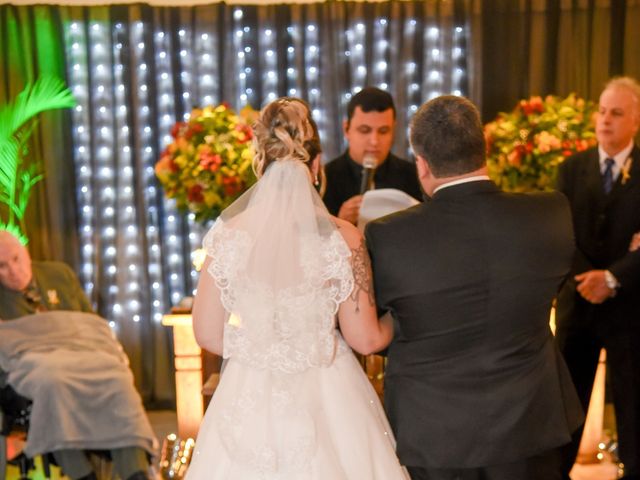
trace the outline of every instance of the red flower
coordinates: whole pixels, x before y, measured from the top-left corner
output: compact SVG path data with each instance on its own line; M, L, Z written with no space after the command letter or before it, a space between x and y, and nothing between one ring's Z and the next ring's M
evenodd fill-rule
M242 190L242 184L240 180L236 177L226 176L222 178L223 188L226 195L234 195L238 193Z
M240 143L244 143L249 142L252 138L253 137L252 130L249 126L240 124L235 127L236 131L238 131L242 134L237 138Z
M537 96L538 97L532 97L528 100L521 100L519 103L520 107L525 115L530 115L534 113L542 113L544 110L544 106L541 98Z
M521 146L517 147L513 150L507 155L507 159L509 164L515 166L520 166L521 164L521 149L520 147Z
M200 184L196 184L188 189L187 196L189 202L196 203L201 203L204 201L204 197L202 193L203 188Z
M199 123L195 123L193 124L189 124L189 128L188 129L184 134L184 138L187 140L191 140L191 138L195 135L204 131L204 127Z
M172 137L177 138L181 130L187 124L184 122L177 122L171 129L170 133Z
M589 142L586 140L581 139L577 139L575 143L576 150L579 151L583 151L589 148Z
M214 173L220 166L222 162L222 159L220 155L209 152L200 152L200 165L205 169L207 169Z

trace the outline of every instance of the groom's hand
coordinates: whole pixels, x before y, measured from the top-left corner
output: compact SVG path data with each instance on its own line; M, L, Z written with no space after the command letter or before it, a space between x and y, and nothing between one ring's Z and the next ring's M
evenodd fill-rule
M356 225L358 220L359 212L362 201L363 195L356 195L345 201L340 208L338 213L338 217L349 222L354 225Z
M615 290L609 288L605 282L605 270L591 270L575 276L574 278L578 283L577 290L584 299L593 304L599 304L611 297L615 295Z

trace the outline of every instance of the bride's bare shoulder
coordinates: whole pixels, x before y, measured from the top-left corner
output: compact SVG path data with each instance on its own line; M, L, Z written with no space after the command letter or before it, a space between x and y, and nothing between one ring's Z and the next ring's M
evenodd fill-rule
M363 237L359 229L351 223L336 217L332 217L340 233L343 237L346 242L350 247L355 248L359 246L362 242Z

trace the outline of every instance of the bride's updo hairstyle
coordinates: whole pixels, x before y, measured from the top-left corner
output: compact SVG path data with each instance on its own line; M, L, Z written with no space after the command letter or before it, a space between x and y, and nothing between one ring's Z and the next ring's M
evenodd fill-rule
M253 163L253 167L257 176L261 177L272 162L287 160L298 160L310 167L314 158L321 152L321 148L317 126L312 117L308 105L301 99L289 97L284 97L271 102L262 109L258 119L253 126L254 134L253 141L256 153Z

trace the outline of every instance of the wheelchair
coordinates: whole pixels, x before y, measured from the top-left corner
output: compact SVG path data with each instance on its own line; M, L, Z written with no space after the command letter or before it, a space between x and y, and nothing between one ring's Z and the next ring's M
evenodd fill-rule
M28 433L32 401L20 395L9 385L0 386L0 480L4 480L8 463L19 467L19 480L25 480L29 478L29 472L35 468L34 459L27 456L24 452L20 452L9 458L7 439L26 440ZM51 472L52 454L42 454L41 458L44 475L46 479L51 479Z

